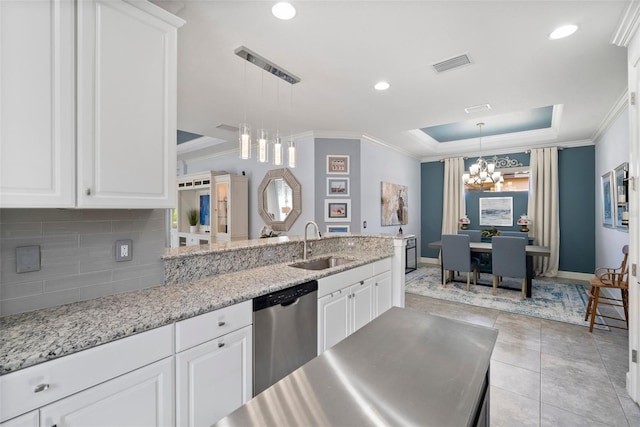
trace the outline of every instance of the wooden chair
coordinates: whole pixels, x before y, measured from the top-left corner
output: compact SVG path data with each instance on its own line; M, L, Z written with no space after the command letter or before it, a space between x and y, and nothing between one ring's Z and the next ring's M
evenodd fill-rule
M628 266L627 264L629 247L626 245L622 247L623 259L620 267L615 268L607 267L598 268L595 272L595 277L590 281L591 287L585 315L585 321L591 316L589 329L592 333L595 324L622 329L628 329ZM597 322L596 317L598 316L597 309L599 304L622 308L624 313L624 318L599 314L600 317L620 321L625 323L627 327L624 327ZM610 289L609 294L616 289L620 291L620 298L616 298L612 296L605 296L601 294L601 289Z

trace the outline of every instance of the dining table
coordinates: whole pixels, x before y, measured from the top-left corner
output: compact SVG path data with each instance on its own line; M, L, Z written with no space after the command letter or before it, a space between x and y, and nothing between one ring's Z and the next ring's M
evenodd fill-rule
M533 260L533 256L550 257L551 252L549 247L537 245L526 245L526 280L527 282L526 297L531 299L532 291L532 281L534 277ZM470 249L471 253L492 253L492 242L470 242ZM441 249L442 245L440 240L428 243L428 248ZM441 264L441 275L444 273Z

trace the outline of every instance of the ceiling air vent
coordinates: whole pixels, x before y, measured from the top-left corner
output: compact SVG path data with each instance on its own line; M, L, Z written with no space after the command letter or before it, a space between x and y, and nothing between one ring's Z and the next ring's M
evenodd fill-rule
M468 114L470 114L488 110L492 109L491 108L490 104L482 104L478 105L464 108L464 111Z
M439 62L432 64L433 68L439 73L446 71L466 65L471 64L471 59L468 54L463 54L447 59L443 60Z

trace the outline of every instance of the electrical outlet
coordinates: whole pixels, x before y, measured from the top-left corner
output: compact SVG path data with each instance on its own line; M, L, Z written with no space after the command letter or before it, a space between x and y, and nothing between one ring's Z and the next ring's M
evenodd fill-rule
M115 246L115 258L116 262L128 261L132 260L132 239L126 239L124 240L120 240L116 241Z
M16 247L15 251L16 255L16 273L24 273L37 271L41 271L41 254L39 245L28 246Z
M363 221L363 228L365 228L366 230L367 226L367 221Z
M275 255L273 250L268 250L263 252L263 257L262 255L263 260L270 260L274 259Z

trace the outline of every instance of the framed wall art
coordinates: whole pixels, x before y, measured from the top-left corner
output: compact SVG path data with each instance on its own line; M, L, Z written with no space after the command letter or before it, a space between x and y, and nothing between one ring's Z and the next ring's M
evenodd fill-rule
M381 226L406 225L408 222L408 186L384 182L381 182Z
M349 233L350 229L350 225L328 225L327 228L327 233Z
M350 172L349 155L327 155L327 174L349 174Z
M601 181L602 187L602 222L605 227L614 227L615 207L613 188L612 186L615 181L613 170L602 175Z
M349 196L349 178L343 177L338 178L334 177L329 177L331 178L327 178L327 196Z
M615 225L617 229L624 231L628 231L629 213L629 208L627 175L629 167L627 161L617 167L614 171L614 176L615 180L612 185L612 189L614 193L614 197L613 198L616 212L615 219L616 217Z
M513 197L491 197L489 198L479 198L479 225L483 226L513 226Z
M351 200L341 199L325 199L325 222L349 222L351 219Z

